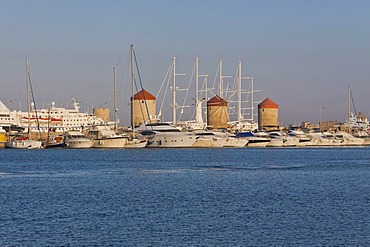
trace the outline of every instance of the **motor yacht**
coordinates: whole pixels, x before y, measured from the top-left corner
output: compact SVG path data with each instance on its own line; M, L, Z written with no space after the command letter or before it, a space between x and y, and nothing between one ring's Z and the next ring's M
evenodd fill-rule
M67 148L80 149L87 148L91 148L93 145L93 140L92 140L88 138L82 133L79 131L67 131L65 134L65 143Z
M185 147L192 147L196 141L196 137L197 137L194 133L190 132L181 131L175 127L167 123L152 123L154 124L140 125L136 130L142 135L149 140L148 141L147 147L167 148L180 147L184 148Z
M281 131L272 131L268 133L271 140L269 144L266 146L282 145L280 146L287 147L293 147L297 145L299 141L299 139L293 136L290 136ZM276 141L276 145L275 143Z
M354 137L354 136L348 133L341 131L333 134L335 138L342 141L343 145L348 146L362 146L365 141L365 139L361 138Z
M194 144L193 143L193 147L210 148L218 148L223 147L226 140L223 137L217 136L212 132L210 131L201 131L199 132L195 132L196 138L196 140Z
M92 147L95 148L124 148L124 147L128 140L128 137L124 135L119 135L114 132L110 127L105 125L100 125L102 126L95 126L89 129L87 132L86 136L91 139L92 139L93 143Z
M298 139L298 143L295 145L298 147L303 147L314 146L316 145L316 141L308 136L301 130L293 130L289 132L288 135L294 137Z
M258 132L254 133L250 131L245 131L247 132L238 132L236 135L236 137L240 138L244 138L248 141L246 146L249 147L266 147L268 143L269 143L271 139L269 137L267 133L263 132Z

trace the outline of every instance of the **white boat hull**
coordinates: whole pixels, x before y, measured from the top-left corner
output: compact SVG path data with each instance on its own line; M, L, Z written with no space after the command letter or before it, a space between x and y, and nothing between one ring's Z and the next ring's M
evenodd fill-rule
M107 138L105 139L99 139L93 140L93 144L92 148L124 148L126 143L127 143L127 138Z
M265 147L269 144L270 140L270 139L262 137L258 137L254 136L255 137L246 137L247 141L248 139L247 147Z
M282 147L284 143L283 139L271 139L266 146L267 147Z
M125 148L143 148L147 146L148 140L146 139L133 139L135 140L130 140L125 144Z
M193 147L204 148L218 148L223 147L223 142L220 142L218 139L214 138L197 138L194 144L193 143Z
M284 141L283 146L286 147L293 147L297 146L298 142L299 144L299 139L297 138L289 137Z
M364 146L370 145L370 138L368 137L364 138L360 138L364 140L362 144L362 145L366 145Z
M80 149L91 148L93 146L93 142L92 140L84 139L79 139L81 140L75 139L77 140L69 140L71 141L66 140L66 144L67 148L74 149Z
M194 144L196 140L196 136L195 135L183 133L179 134L175 133L176 134L170 133L163 133L157 132L148 142L147 148L148 147L163 148L186 148L193 147Z
M359 138L349 138L351 139L347 139L345 145L350 146L360 146L364 145L365 139Z
M42 143L41 141L31 140L13 140L11 141L6 143L6 147L8 148L19 149L39 149L42 147Z
M313 140L300 140L297 145L297 147L306 147L315 146L317 141Z
M227 138L226 139L224 143L224 147L245 147L249 141L244 138L237 138L233 137L229 137Z

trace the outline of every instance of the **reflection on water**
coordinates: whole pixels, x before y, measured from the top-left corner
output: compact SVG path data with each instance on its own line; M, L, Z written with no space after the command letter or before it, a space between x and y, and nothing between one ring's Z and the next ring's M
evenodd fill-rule
M238 246L326 245L365 246L370 244L370 195L370 153L368 148L334 148L292 149L178 149L118 150L1 150L2 158L0 165L0 209L1 215L0 246L14 245L35 246L87 245L192 246L204 245L217 246Z

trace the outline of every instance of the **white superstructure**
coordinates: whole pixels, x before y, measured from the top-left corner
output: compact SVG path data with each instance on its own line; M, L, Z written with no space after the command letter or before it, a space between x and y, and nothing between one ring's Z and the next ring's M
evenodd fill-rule
M38 131L37 126L37 119L40 127L40 131L45 132L49 131L47 129L57 132L62 132L70 130L80 130L96 125L101 125L105 124L101 118L91 114L80 112L79 107L79 103L73 99L73 109L69 109L62 107L57 107L53 101L49 108L37 109L36 111L32 110L28 118L28 112L16 111L11 111L4 103L0 101L0 126L5 126L14 125L21 126L27 128L30 121L31 132Z
M192 147L195 142L197 137L194 133L188 132L184 132L172 126L167 123L156 123L154 124L148 124L145 126L141 126L137 129L142 135L148 139L147 147L159 147L163 148L184 147Z
M95 126L88 131L86 135L88 137L93 140L93 148L123 148L128 141L128 137L124 135L119 135L114 132L109 126Z
M85 136L85 135L78 131L67 131L65 134L65 143L67 148L77 149L81 149L90 148L93 146L93 140L90 139Z
M11 124L17 125L16 112L11 112L9 108L1 101L0 102L0 126L8 126L13 125Z

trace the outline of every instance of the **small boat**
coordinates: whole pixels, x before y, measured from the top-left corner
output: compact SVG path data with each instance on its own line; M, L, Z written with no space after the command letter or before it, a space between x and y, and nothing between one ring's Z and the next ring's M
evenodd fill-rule
M147 146L148 141L147 139L143 139L133 138L134 139L129 139L125 145L124 149L125 148L143 148Z
M64 140L64 137L60 135L56 136L53 135L49 136L47 140L43 143L43 147L48 149L51 148L62 148L66 147L66 144Z
M240 138L244 138L248 140L247 147L266 147L270 141L271 139L269 138L267 133L262 132L254 133L250 131L245 131L247 132L238 132L236 135L236 137Z
M92 139L93 143L92 147L95 148L124 148L125 144L127 143L128 137L124 135L119 135L114 132L109 126L93 126L87 133L87 137L91 139Z
M77 149L90 148L93 146L93 141L85 136L85 135L78 131L67 131L65 134L65 143L67 148Z
M25 136L20 136L22 137L16 137L11 140L12 141L7 142L5 146L8 148L23 149L38 149L42 147L42 141L32 140Z
M7 142L5 146L8 148L21 149L37 149L42 148L42 142L38 140L33 140L29 137L31 137L31 131L30 124L28 124L27 135L28 136L17 136ZM28 64L28 60L26 57L25 61L26 67L26 76L27 90L26 88L27 94L27 101L28 117L30 117L31 106L30 95L31 93L32 97L32 104L34 107L35 114L37 115L35 101L32 88ZM38 129L39 130L40 130L38 121L36 121ZM11 124L8 129L10 134L11 128ZM10 119L10 115L9 113L9 117Z

